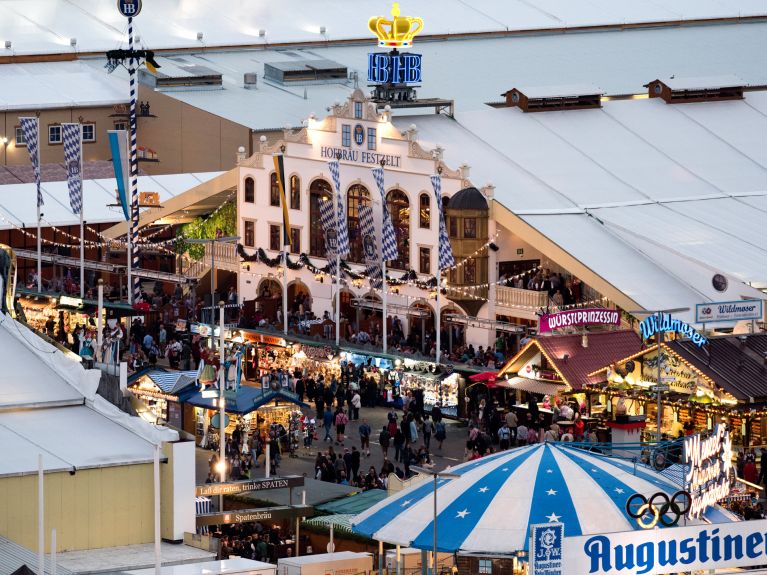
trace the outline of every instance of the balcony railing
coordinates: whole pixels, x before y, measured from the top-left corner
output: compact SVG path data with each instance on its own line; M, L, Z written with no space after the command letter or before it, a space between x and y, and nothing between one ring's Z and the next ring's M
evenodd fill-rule
M536 291L510 287L501 286L497 286L496 291L496 305L507 307L542 308L547 308L549 297L547 291Z

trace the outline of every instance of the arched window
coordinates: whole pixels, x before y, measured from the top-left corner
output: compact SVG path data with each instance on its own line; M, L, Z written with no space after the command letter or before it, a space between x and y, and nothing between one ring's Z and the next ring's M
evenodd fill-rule
M406 194L403 191L394 189L387 194L387 207L394 228L397 241L398 253L398 259L390 262L390 266L394 268L408 270L410 269L410 239L409 235L410 231L410 217L409 201Z
M320 204L323 201L331 201L332 196L330 184L324 180L319 179L312 182L310 188L310 255L317 257L326 257L324 230L321 223Z
M301 209L301 187L300 178L296 175L292 175L290 178L290 182L289 186L290 192L290 206L292 209L299 210Z
M419 198L419 227L429 229L431 226L431 216L430 197L427 193L422 193Z
M370 196L369 192L365 186L358 184L354 184L349 189L347 195L347 218L350 249L349 261L359 263L364 262L363 255L362 236L360 227L359 214L359 206L370 203Z
M270 176L270 205L280 207L280 194L277 175L274 171Z
M246 177L244 184L244 202L251 203L255 203L255 183L253 177Z

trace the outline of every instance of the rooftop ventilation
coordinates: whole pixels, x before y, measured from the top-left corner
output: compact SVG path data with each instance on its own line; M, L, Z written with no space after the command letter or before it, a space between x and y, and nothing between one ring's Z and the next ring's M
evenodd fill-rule
M258 77L257 73L244 73L244 89L257 89L257 81Z
M543 87L513 88L504 94L507 107L519 107L525 112L562 111L562 110L579 109L600 108L603 92L600 88L592 86L545 86Z
M191 89L222 89L222 74L204 66L191 63L187 64L183 59L178 58L166 66L162 66L162 70L152 74L140 68L140 82L158 90Z
M283 84L343 83L348 82L348 72L347 67L332 61L321 59L313 60L274 62L264 64L264 79Z
M739 99L743 99L746 82L737 76L721 76L719 77L680 78L657 79L645 85L648 89L649 98L661 98L668 104L708 101L719 101Z

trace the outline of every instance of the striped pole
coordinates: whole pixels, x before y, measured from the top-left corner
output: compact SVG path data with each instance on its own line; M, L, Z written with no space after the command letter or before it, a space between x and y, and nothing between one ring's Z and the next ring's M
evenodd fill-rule
M128 299L129 303L137 302L140 298L140 280L131 272L139 267L139 248L138 241L139 219L138 180L137 133L137 101L136 84L137 62L131 53L129 60L130 106L129 118L130 134L130 184L131 206L131 221L128 245L128 272L129 294ZM133 18L129 16L128 21L129 51L132 53L134 49Z

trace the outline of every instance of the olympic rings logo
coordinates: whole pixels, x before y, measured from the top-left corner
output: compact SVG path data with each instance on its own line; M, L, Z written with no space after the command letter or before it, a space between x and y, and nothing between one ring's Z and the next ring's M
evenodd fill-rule
M665 527L675 526L683 516L688 513L691 503L691 494L686 491L678 491L670 496L664 492L655 493L648 499L643 494L635 493L626 501L626 511L629 516L637 521L638 525L644 529L651 529L659 523Z

